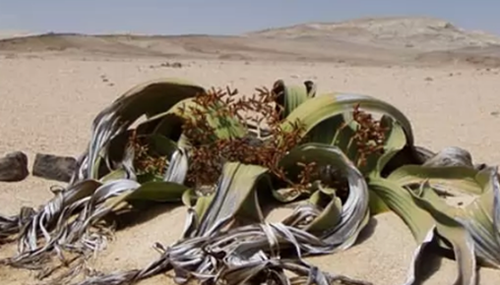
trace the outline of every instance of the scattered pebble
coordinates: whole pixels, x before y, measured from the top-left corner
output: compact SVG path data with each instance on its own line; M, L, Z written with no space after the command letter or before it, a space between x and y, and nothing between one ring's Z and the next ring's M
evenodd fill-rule
M158 65L152 65L149 67L153 69L156 68L160 68L164 67L171 68L181 68L185 66L180 62L171 62L173 63L167 62L165 62Z

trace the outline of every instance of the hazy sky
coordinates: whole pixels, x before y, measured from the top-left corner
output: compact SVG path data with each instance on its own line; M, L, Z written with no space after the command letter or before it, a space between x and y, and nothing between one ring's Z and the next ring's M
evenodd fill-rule
M338 21L353 18L372 16L392 16L409 15L438 17L448 20L460 27L471 29L480 29L500 35L500 0L341 0L251 0L97 0L0 0L0 30L8 30L36 32L64 32L97 33L128 32L155 34L182 34L186 33L205 34L234 34L271 27L283 26L312 21Z

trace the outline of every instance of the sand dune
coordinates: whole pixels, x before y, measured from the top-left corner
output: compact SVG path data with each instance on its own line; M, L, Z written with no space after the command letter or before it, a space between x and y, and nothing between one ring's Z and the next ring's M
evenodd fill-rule
M238 36L196 35L176 36L114 35L46 34L0 40L0 53L32 54L41 52L53 55L99 55L107 57L160 57L185 59L189 58L231 60L257 60L343 62L366 65L410 65L468 64L488 66L500 66L500 37L480 32L466 31L456 27L445 21L431 18L415 17L413 18L380 18L360 19L336 23L311 23L253 32Z

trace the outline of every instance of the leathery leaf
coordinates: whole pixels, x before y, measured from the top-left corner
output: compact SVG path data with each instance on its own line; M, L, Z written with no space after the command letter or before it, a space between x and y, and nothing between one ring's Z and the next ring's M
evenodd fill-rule
M476 180L476 176L478 175L478 171L472 168L460 166L435 167L416 165L404 165L391 173L387 178L403 186L419 185L425 181L429 183L432 188L440 192L450 194L481 194L483 190Z
M217 136L212 139L226 139L244 136L247 132L244 124L240 122L237 118L233 117L224 117L218 115L218 108L224 108L220 105L213 106L208 109L203 108L192 100L185 100L174 109L170 110L177 115L185 119L192 117L194 110L202 111L205 113L208 124L214 129L215 136ZM181 108L185 111L180 112ZM163 121L160 125L165 123ZM167 118L163 119L166 120Z
M477 179L482 185L485 192L464 208L460 214L456 219L460 221L469 231L474 239L475 245L476 255L481 264L491 267L500 268L500 187L497 167L484 169L480 172Z
M413 285L418 279L415 274L419 263L422 258L423 249L435 239L435 229L436 225L432 216L425 210L415 204L413 197L409 190L404 188L390 180L379 177L371 177L369 181L370 192L376 195L377 198L383 201L386 206L402 219L409 228L412 234L419 245L415 251L412 262L405 285Z
M339 210L337 207L339 203L335 196L332 196L329 204L323 209L324 213L311 222L310 227L326 242L338 246L338 251L349 247L354 243L362 228L366 225L369 216L368 203L368 190L365 180L362 175L348 158L344 154L339 148L322 144L312 143L306 143L291 150L280 162L280 166L292 177L299 169L297 162L307 164L312 162L316 163L316 167L338 171L347 179L349 193L347 199ZM334 226L330 223L325 223L326 215L332 220L336 220L337 210L341 212L341 216L338 222Z
M382 178L370 178L368 183L370 190L374 192L385 204L390 209L401 218L410 229L414 237L419 244L424 241L430 228L434 225L434 221L430 215L424 210L419 207L415 204L409 191L405 189L398 184L390 180Z
M345 111L345 112L336 116L327 119L318 124L308 132L308 140L311 142L328 144L339 147L350 159L354 159L356 152L355 144L352 143L352 139L355 134L355 130L356 126L352 124L352 115L350 111Z
M138 124L136 128L138 134L160 134L172 139L179 132L184 121L182 116L186 114L182 111L187 109L191 106L196 106L196 105L192 97L181 100L175 104L165 111L157 114L153 116L149 117L144 121Z
M384 144L384 152L379 158L376 163L376 166L366 175L370 178L380 178L383 170L388 163L406 144L406 137L403 130L401 126L398 122L388 118L390 129L388 136ZM370 211L373 216L380 213L386 212L390 210L390 208L379 195L378 193L370 188Z
M80 166L77 170L75 178L81 179L88 178L97 178L102 156L106 156L107 149L105 148L113 137L123 132L141 116L150 117L168 110L180 101L194 96L200 92L204 92L203 88L183 80L168 78L149 81L135 86L118 98L109 106L100 112L95 118L92 125L92 136L88 148L88 152L83 155L80 159Z
M147 131L154 133L158 133L167 136L178 135L181 126L184 120L193 117L193 111L196 110L205 112L209 125L214 129L215 137L212 139L225 139L244 136L247 132L245 127L238 119L231 117L222 117L217 115L217 110L213 108L208 110L201 107L190 97L179 102L166 111L155 115L149 118L138 126L138 130ZM223 106L214 106L218 108Z
M185 191L188 190L188 187L174 182L160 181L151 181L143 184L128 195L125 199L126 201L138 200L160 202L174 202L181 201L182 196Z
M136 187L132 187L113 197L108 198L103 204L108 209L116 211L121 209L129 205L135 205L136 203L153 202L174 202L181 201L183 193L190 189L186 187L186 186L172 182L156 181L150 181Z
M434 191L427 182L423 182L418 192L410 191L415 202L418 206L425 210L434 218L436 225L436 230L440 238L444 239L451 244L458 267L458 275L454 284L472 285L477 283L476 276L476 259L474 249L474 243L471 235L463 225L452 217L453 213L450 213L451 207L446 204Z
M310 196L309 201L318 207L322 207L323 201L321 200L326 200L324 196L327 196L327 200L329 198L330 202L325 206L324 206L323 210L319 216L315 218L315 220L304 229L312 233L320 233L326 229L334 227L340 222L342 210L342 201L332 193L327 195L324 191L318 190Z
M283 80L279 80L274 83L274 90L278 92L278 90L282 92L282 98L278 98L278 103L283 104L284 110L284 117L288 116L291 112L307 100L309 99L309 95L305 86L286 85Z
M207 116L208 123L214 128L216 137L219 139L226 139L243 137L247 132L245 127L240 121L233 117L227 117L217 116L216 110L212 110L209 116Z
M259 222L263 220L263 215L257 200L256 186L260 179L267 179L267 169L260 166L243 164L236 162L228 162L224 164L222 174L219 180L215 194L210 204L202 216L199 226L196 231L196 236L201 236L208 235L231 221L235 216L239 216ZM248 205L253 205L253 209L249 209Z
M371 112L384 114L392 118L396 121L400 123L406 135L408 143L411 145L413 144L413 132L410 122L406 116L395 107L385 102L366 95L348 94L326 94L307 100L291 112L282 123L283 130L289 130L293 127L290 123L294 124L298 120L304 125L307 133L317 125L328 119L339 115L352 109L359 103L361 108Z
M397 153L403 149L407 142L405 134L403 129L401 125L396 121L389 119L388 125L390 129L390 131L386 140L384 143L384 152L378 160L375 167L371 173L369 173L369 176L376 177L380 177L382 172L385 167L389 162Z
M134 120L145 113L147 117L151 117L167 110L174 106L179 102L185 99L194 97L199 93L205 92L204 88L185 80L173 78L167 78L163 79L157 79L145 82L135 86L129 90L115 101L121 105L122 118L132 119Z

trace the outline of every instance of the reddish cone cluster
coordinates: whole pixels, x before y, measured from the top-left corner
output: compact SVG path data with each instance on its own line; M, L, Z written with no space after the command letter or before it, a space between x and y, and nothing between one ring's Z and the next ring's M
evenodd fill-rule
M356 145L358 156L356 161L357 167L366 165L367 159L371 154L382 154L384 150L383 149L386 137L387 128L381 126L381 120L374 120L372 115L361 110L359 103L354 107L353 114L354 121L357 123L357 128L353 139Z
M211 185L215 183L220 175L223 161L239 161L243 163L259 165L266 167L279 178L286 180L285 173L278 167L278 163L287 152L302 140L303 127L298 123L293 125L292 131L283 131L280 126L281 120L282 106L271 106L276 102L277 94L264 88L256 89L257 93L249 97L242 97L235 99L238 92L228 88L224 91L212 89L195 97L196 106L191 106L188 113L185 109L181 110L182 114L191 114L184 117L185 121L183 128L184 134L193 145L190 160L188 176L188 181L198 186L203 185ZM213 128L208 123L209 118L221 121L229 119L234 120L243 125L250 121L254 122L258 125L267 125L272 139L264 141L248 135L243 137L233 137L222 139L218 139Z

